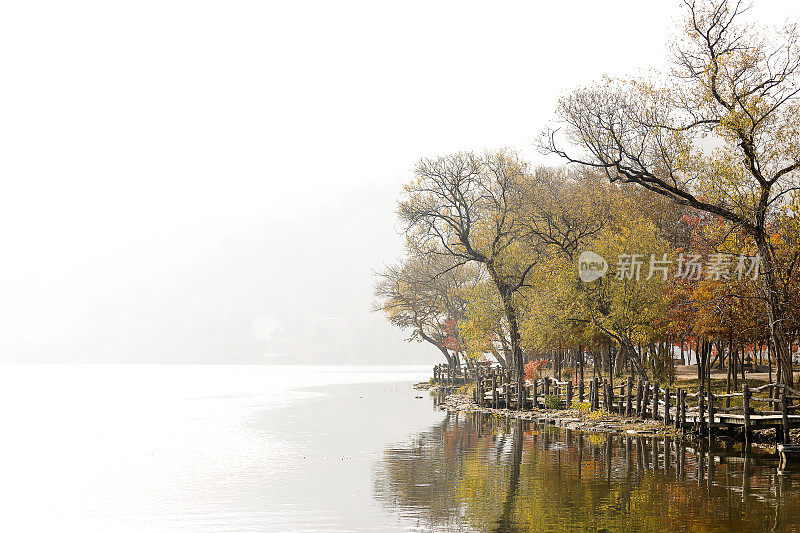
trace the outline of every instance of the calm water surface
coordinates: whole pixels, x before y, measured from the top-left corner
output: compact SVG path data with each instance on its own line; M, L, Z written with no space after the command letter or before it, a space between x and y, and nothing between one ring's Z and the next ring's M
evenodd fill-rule
M208 532L321 531L800 531L800 478L797 474L777 475L774 456L753 452L744 457L736 448L698 449L671 440L595 436L480 416L448 414L435 408L436 398L410 389L410 384L428 377L428 367L327 367L91 365L57 366L0 366L0 396L3 432L0 441L0 531L175 531Z
M413 519L421 530L501 532L552 531L800 531L800 474L789 472L778 475L775 454L754 450L744 455L736 444L707 447L663 438L590 434L476 414L452 413L418 437L416 445L387 448L376 477L376 496L389 507L397 508Z

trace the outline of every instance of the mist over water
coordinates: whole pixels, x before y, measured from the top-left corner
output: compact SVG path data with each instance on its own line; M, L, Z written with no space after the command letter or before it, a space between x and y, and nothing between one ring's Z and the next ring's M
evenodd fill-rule
M398 440L438 419L429 402L415 399L409 383L424 378L426 367L305 367L193 365L6 365L0 375L0 400L3 406L3 437L0 441L0 496L4 504L0 519L0 531L189 532L311 530L327 531L346 523L385 523L385 513L379 507L362 518L371 501L369 475L384 442Z
M143 241L127 241L131 248L94 257L85 248L93 243L76 243L74 253L85 253L84 264L77 258L54 257L49 235L34 255L11 250L0 271L5 283L0 282L0 318L6 326L0 336L0 362L183 363L362 364L432 364L440 355L437 349L403 341L409 335L389 325L381 313L372 313L373 271L394 258L401 244L394 226L394 211L399 185L387 184L340 190L335 200L275 220L269 212L260 220L232 228L227 223L198 237L199 225L177 237L166 230Z

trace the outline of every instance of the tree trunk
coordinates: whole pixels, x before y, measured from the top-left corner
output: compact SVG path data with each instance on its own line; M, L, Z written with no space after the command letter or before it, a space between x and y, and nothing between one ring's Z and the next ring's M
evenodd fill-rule
M772 361L771 354L769 346L767 346L767 357L769 373L768 375L769 377L769 383L773 382L773 374ZM764 353L763 352L764 343L762 342L760 346L760 353Z
M745 346L743 342L740 343L741 363L739 366L741 373L742 383L744 384L746 383L745 366L744 368L745 358ZM754 365L755 360L754 356L752 360Z
M518 389L518 401L520 401L524 393L523 389L524 385L524 359L520 345L520 337L516 313L512 300L512 291L508 284L503 282L492 263L486 263L487 269L500 295L502 301L505 316L508 323L511 346L512 359L511 364L512 370Z
M620 348L617 352L615 361L614 366L615 375L618 377L622 376L623 371L625 362L625 358L627 354L626 350L622 349L620 344Z
M602 365L603 371L608 378L611 379L611 361L610 356L611 349L610 342L606 340L601 346L602 361Z
M681 345L680 350L681 366L686 365L686 363L684 351L685 340L682 336L681 339Z
M776 357L776 366L780 369L779 376L780 383L792 387L793 383L793 373L791 357L788 347L785 322L785 304L778 286L775 270L775 260L771 249L763 232L756 235L755 239L763 267L762 283L766 298L771 343Z
M648 380L648 375L643 365L641 356L636 352L636 348L632 342L623 339L620 348L620 352L627 352L627 359L631 366L631 370L639 377L643 380Z
M703 376L702 372L701 355L701 344L699 334L696 339L695 355L697 367L697 377L698 381L701 381Z
M450 355L448 350L444 347L435 343L434 343L437 347L443 354L445 357L450 368L454 368L454 362L452 356Z

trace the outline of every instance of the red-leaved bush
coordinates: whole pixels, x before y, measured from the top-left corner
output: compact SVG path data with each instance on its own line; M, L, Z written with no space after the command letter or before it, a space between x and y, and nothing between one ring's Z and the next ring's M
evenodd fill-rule
M537 359L529 362L524 366L526 380L532 381L534 379L541 377L541 373L545 363L544 359Z

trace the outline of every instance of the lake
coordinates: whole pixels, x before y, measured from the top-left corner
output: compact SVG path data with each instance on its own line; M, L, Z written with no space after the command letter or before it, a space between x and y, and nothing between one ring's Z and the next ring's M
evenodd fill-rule
M0 374L3 426L0 442L0 531L207 532L304 531L800 531L800 476L794 473L778 475L775 456L754 450L745 456L737 445L706 447L662 439L584 434L483 415L450 414L437 408L437 397L410 388L412 383L429 377L429 367L312 367L221 365L4 365Z

